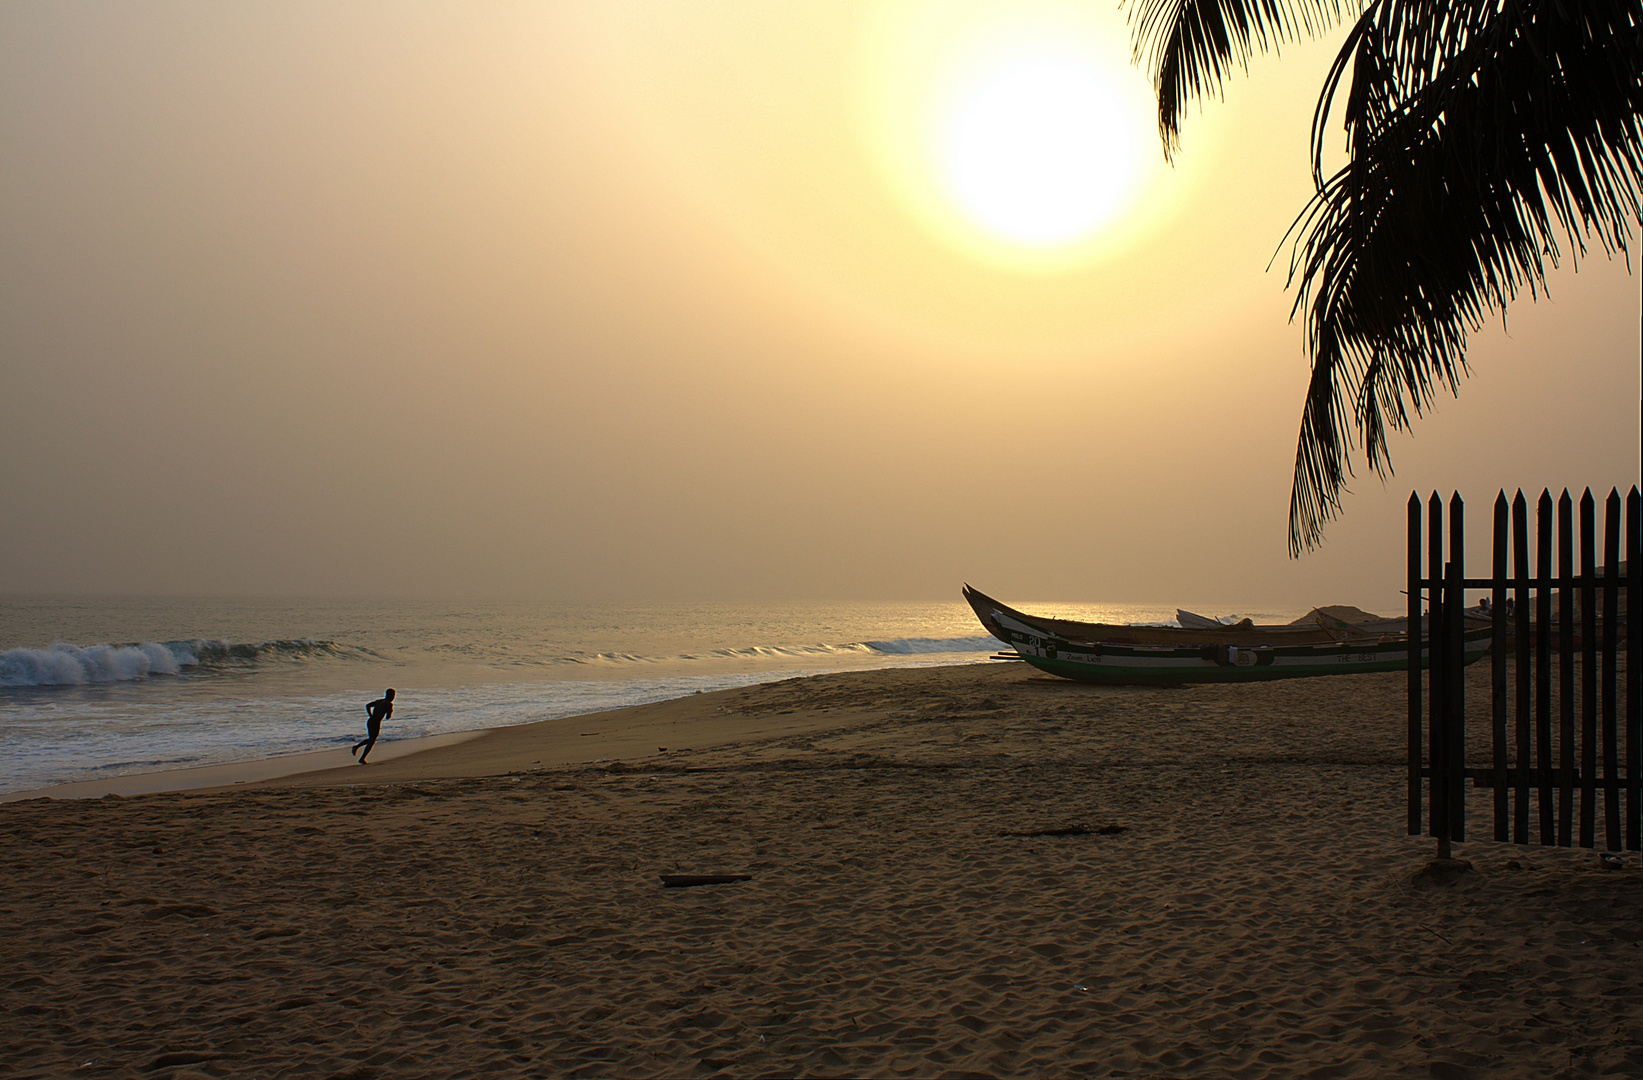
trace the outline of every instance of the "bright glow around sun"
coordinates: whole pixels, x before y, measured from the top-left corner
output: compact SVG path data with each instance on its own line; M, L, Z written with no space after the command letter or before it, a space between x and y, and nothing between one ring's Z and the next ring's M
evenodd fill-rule
M1063 271L1112 258L1144 238L1180 196L1180 173L1166 169L1154 130L1156 104L1146 75L1133 65L1124 15L1065 0L918 0L882 6L865 32L862 101L870 145L884 178L917 220L944 243L978 260L1014 270Z
M941 185L963 214L1002 240L1032 247L1061 246L1086 238L1121 210L1136 181L1137 133L1120 100L1088 57L1035 51L1001 58L957 91L937 121L933 151Z

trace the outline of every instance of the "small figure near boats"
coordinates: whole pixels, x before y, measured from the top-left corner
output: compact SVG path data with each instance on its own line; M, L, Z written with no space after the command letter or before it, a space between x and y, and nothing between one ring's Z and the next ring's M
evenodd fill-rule
M354 744L350 753L357 755L359 764L363 765L367 763L366 759L378 737L383 720L391 717L395 692L394 688L387 688L382 698L370 702L366 707L368 717L366 738Z

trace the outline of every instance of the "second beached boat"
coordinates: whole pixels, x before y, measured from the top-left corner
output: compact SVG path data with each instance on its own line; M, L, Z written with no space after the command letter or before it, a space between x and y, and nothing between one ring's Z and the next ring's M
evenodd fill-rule
M985 628L1012 647L1020 659L1048 673L1088 683L1169 685L1205 682L1239 682L1407 669L1409 649L1406 620L1346 621L1317 610L1310 622L1264 627L1245 622L1228 626L1195 628L1118 626L1032 616L1010 608L966 585L963 593ZM1489 648L1490 627L1481 620L1463 636L1467 664L1481 658ZM1427 643L1423 642L1421 665L1427 665Z

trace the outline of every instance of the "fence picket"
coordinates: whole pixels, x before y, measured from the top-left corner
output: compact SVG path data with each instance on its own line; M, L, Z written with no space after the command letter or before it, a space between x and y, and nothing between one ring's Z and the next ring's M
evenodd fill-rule
M1575 735L1575 709L1573 560L1574 539L1571 496L1565 487L1558 502L1558 546L1560 623L1559 650L1559 758L1561 773L1558 782L1558 846L1571 846L1574 813Z
M1422 719L1422 657L1421 522L1421 501L1416 493L1412 493L1407 506L1408 528L1407 567L1408 571L1407 605L1409 648L1407 739L1408 751L1408 767L1407 786L1408 816L1407 827L1409 835L1420 835L1422 828L1422 764L1423 760Z
M1632 850L1643 850L1643 763L1643 692L1640 688L1639 642L1643 635L1643 575L1637 568L1643 529L1643 496L1634 486L1626 499L1626 528L1628 619L1628 649L1626 710L1628 795L1627 806L1627 847Z
M1449 840L1447 791L1445 786L1447 741L1445 735L1446 697L1437 678L1441 665L1445 642L1441 621L1444 602L1442 574L1443 554L1443 505L1438 494L1434 491L1428 502L1427 577L1431 583L1428 625L1430 658L1427 682L1429 689L1427 742L1430 761L1428 784L1428 811L1429 833L1439 840L1439 850L1447 854Z
M1495 840L1504 842L1509 840L1507 708L1507 656L1504 647L1491 648L1491 710L1494 777ZM1494 519L1491 604L1493 640L1502 645L1507 640L1506 617L1508 505L1503 490L1497 496L1494 506Z
M1449 539L1450 555L1447 571L1449 579L1444 589L1445 631L1445 655L1447 659L1448 686L1445 699L1448 742L1445 755L1446 784L1449 794L1449 835L1452 840L1464 841L1466 837L1466 789L1463 773L1465 767L1466 735L1464 658L1464 507L1460 494L1452 493L1449 508Z
M1594 499L1588 487L1580 500L1580 534L1582 575L1580 584L1581 620L1581 731L1580 735L1581 785L1580 847L1595 847L1596 802L1598 682L1596 636Z
M1531 671L1530 606L1527 507L1523 493L1519 489L1512 505L1513 561L1515 590L1513 602L1514 618L1516 713L1516 756L1518 775L1514 799L1513 840L1521 844L1528 843L1531 769L1533 762L1531 733L1532 705L1532 681L1527 675Z
M1618 602L1620 498L1617 490L1612 489L1605 502L1604 531L1603 624L1601 658L1601 733L1604 776L1607 781L1620 780L1616 703L1618 642L1617 638ZM1604 807L1605 842L1608 849L1617 850L1622 847L1621 824L1621 792L1617 786L1605 786L1603 799Z
M1551 661L1553 526L1553 503L1548 489L1543 489L1537 505L1537 571L1535 671L1537 747L1536 760L1541 773L1539 804L1541 845L1550 845L1556 842L1555 824L1554 769L1551 692Z
M1588 487L1580 499L1578 574L1573 500L1567 488L1557 501L1555 544L1551 491L1541 491L1536 511L1532 578L1527 500L1521 490L1509 504L1503 490L1495 498L1491 577L1467 579L1464 558L1464 502L1456 492L1446 507L1435 491L1426 503L1425 569L1422 574L1422 502L1414 493L1407 504L1409 594L1408 831L1438 838L1440 859L1449 857L1451 842L1466 839L1466 786L1492 788L1495 840L1530 843L1530 802L1539 801L1539 843L1596 847L1600 803L1603 844L1610 850L1643 849L1643 728L1637 659L1640 578L1633 570L1643 532L1643 496L1634 485L1623 503L1617 488L1605 498L1600 564L1594 498ZM1490 764L1471 767L1466 760L1466 641L1467 590L1489 590L1491 649ZM1619 672L1621 647L1627 654L1624 696ZM1428 663L1423 690L1422 638ZM1551 702L1555 669L1558 702ZM1578 834L1575 791L1579 790Z

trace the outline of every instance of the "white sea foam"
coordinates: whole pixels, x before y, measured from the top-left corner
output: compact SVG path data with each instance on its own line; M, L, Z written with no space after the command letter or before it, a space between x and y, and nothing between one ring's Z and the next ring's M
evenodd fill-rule
M189 643L168 644L146 642L135 645L101 644L85 647L60 642L47 649L15 648L0 654L0 686L25 687L132 681L145 678L152 674L176 675L183 667L197 665L198 661Z
M915 637L864 641L833 645L765 645L714 649L666 656L613 652L603 652L591 655L558 657L552 662L561 663L645 664L652 665L699 661L822 660L832 657L878 654L900 656L951 654L992 651L1003 646L1002 642L990 635L945 638Z
M903 638L886 641L872 641L864 643L873 651L887 654L904 655L974 652L985 651L990 652L1002 646L1000 640L990 635L981 635L955 638Z
M237 644L222 640L202 640L121 644L104 643L90 646L60 643L45 649L16 648L0 653L0 687L39 687L139 681L154 675L178 675L186 668L226 669L270 662L296 662L319 657L342 660L379 658L377 654L366 648L304 638Z
M198 640L160 643L77 645L62 642L45 649L17 648L0 653L0 687L36 687L136 681L155 675L177 675L186 668L227 666L277 660L292 661L322 657L342 659L378 657L372 650L326 641L296 639L237 645L221 640ZM873 654L908 656L991 651L1001 645L994 637L983 635L945 638L913 637L864 641L835 645L761 645L664 656L622 652L560 657L548 662L658 665L707 660L767 660L824 659L829 656Z

